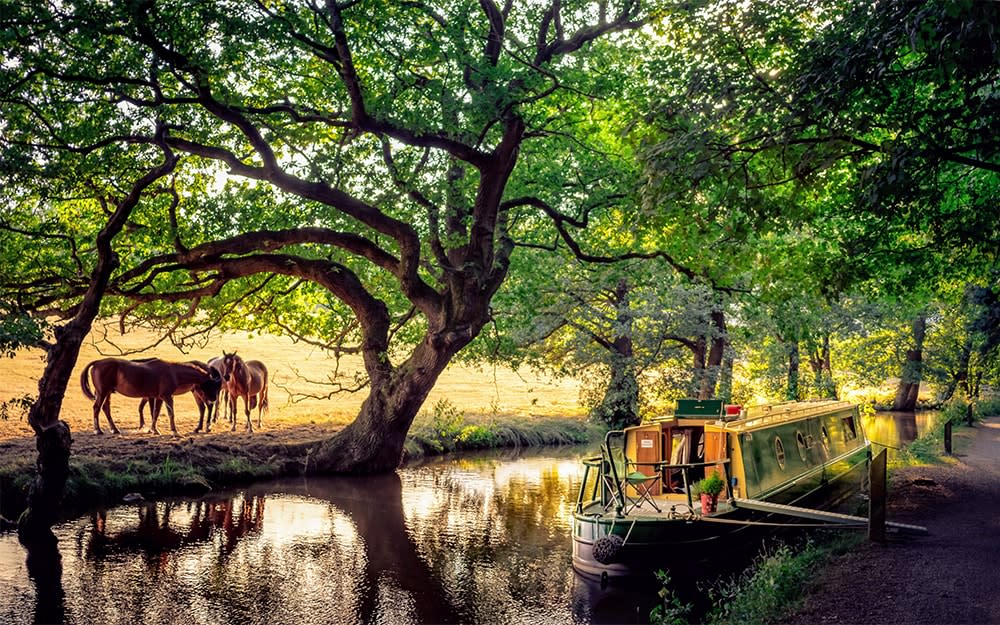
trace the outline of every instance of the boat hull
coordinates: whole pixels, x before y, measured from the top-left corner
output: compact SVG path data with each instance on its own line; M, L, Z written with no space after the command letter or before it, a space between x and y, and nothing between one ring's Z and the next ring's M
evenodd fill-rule
M669 514L670 503L661 514L634 513L617 517L614 510L606 511L596 503L575 512L573 523L573 566L582 575L600 579L650 575L658 570L694 569L713 565L713 560L732 558L737 551L746 551L750 557L758 550L762 538L782 527L795 526L786 516L723 505L718 513L703 516L682 504L674 506L674 519ZM761 499L766 502L830 510L860 491L867 472L869 449L867 445L805 473ZM599 545L600 558L595 556L595 546Z

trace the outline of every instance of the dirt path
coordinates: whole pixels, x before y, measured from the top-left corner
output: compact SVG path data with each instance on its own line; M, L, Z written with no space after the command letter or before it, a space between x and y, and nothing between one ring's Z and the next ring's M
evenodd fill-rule
M825 570L816 590L797 613L781 622L787 625L830 623L857 625L876 624L980 625L1000 623L1000 417L993 417L977 427L974 442L959 454L957 464L901 469L893 475L889 497L888 520L925 525L932 535L918 538L894 538L885 545L869 544L837 560Z

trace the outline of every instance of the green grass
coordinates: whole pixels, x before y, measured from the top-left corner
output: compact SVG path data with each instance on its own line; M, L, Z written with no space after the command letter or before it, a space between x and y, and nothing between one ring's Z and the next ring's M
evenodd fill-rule
M740 574L713 587L709 592L713 607L704 620L709 625L720 625L736 623L743 625L762 625L773 622L783 614L789 614L800 606L808 590L812 585L820 568L832 558L855 548L866 539L862 534L841 532L815 540L809 540L802 548L793 548L787 545L773 547L758 557L750 567Z
M603 433L602 428L597 424L578 418L553 417L487 416L467 416L447 400L440 400L428 411L422 412L414 421L405 444L406 459L411 459L454 451L509 447L578 444L597 440Z

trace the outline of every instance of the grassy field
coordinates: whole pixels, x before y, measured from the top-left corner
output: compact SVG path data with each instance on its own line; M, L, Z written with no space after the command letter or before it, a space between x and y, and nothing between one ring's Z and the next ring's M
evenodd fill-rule
M264 428L303 424L342 425L352 420L367 393L340 394L325 398L332 388L325 384L335 371L336 361L321 350L282 337L239 334L216 335L203 347L183 353L167 341L155 345L157 336L145 331L134 331L121 335L115 323L98 325L85 343L63 404L62 416L76 432L92 431L92 404L80 391L79 374L89 361L108 356L135 358L154 356L169 360L208 359L234 350L245 359L255 359L266 363L270 373L270 415L265 415ZM424 407L427 412L441 399L446 399L466 415L527 416L579 416L583 413L578 403L578 385L575 381L549 379L529 372L504 369L480 369L453 365L443 373ZM37 382L43 370L42 354L38 351L20 351L14 359L0 358L0 402L37 392ZM140 400L112 395L113 417L122 429L135 429L138 424L137 408ZM193 430L197 422L197 409L190 394L178 397L175 403L178 429L182 432ZM32 435L26 421L13 418L0 422L0 439ZM348 357L341 360L338 380L349 386L356 371L361 369L359 357ZM102 429L107 426L102 414Z

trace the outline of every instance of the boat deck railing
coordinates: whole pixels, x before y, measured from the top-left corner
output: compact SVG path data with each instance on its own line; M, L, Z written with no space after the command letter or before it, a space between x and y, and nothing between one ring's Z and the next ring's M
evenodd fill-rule
M751 429L782 422L795 420L845 409L854 409L855 405L847 401L831 400L822 400L811 402L804 402L798 401L767 405L751 406L744 409L745 415L738 419L726 423L726 428L740 430Z
M730 483L730 458L694 463L672 463L668 461L652 462L637 462L627 459L622 453L622 462L617 462L612 456L611 438L617 435L622 437L625 432L613 431L607 433L602 450L602 454L583 459L585 471L581 484L576 509L581 513L586 503L599 501L607 509L612 505L617 505L619 515L627 500L626 490L628 486L626 478L631 467L645 475L650 475L650 479L659 479L664 487L669 488L669 476L676 471L680 472L683 492L687 497L688 506L693 508L692 480L690 476L690 471L721 466L727 488ZM588 483L592 470L596 473L589 500L585 500Z

